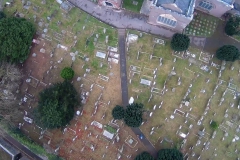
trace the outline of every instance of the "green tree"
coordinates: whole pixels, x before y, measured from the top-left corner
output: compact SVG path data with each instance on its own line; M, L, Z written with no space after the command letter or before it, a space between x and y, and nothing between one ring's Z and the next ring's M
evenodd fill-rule
M2 18L0 21L0 61L8 61L12 63L23 62L26 60L30 51L30 46L32 42L32 39L35 33L35 29L33 25L28 21L26 19L20 18L13 17L9 18Z
M62 78L64 78L66 80L71 80L74 76L74 72L72 68L70 67L65 67L61 72L61 74L60 74Z
M145 151L140 154L136 156L134 160L153 160L155 159L151 156L152 155Z
M188 36L183 34L182 34L177 33L173 35L171 42L171 48L175 51L184 51L188 49L190 42L190 40Z
M183 155L179 150L175 149L162 149L158 151L157 160L183 160Z
M225 45L221 47L216 51L216 56L219 60L232 61L232 62L238 59L239 59L240 54L238 48L234 47L236 46L230 45Z
M75 89L72 84L68 81L64 81L63 83L59 83L55 84L44 90L39 94L40 100L39 98L38 106L35 111L35 117L36 123L46 128L51 128L49 129L58 128L67 125L73 117L74 115L74 109L79 103L78 99L78 95Z
M0 19L5 18L6 18L6 14L5 16L4 12L0 11Z
M210 127L214 130L216 130L218 127L218 123L216 121L212 121L210 124Z
M128 105L126 110L125 111L124 120L126 125L130 127L139 127L142 123L143 106L143 104L139 103L138 103L133 103L129 105Z
M112 113L112 115L114 119L123 119L124 117L125 111L123 107L118 105L117 105L113 108Z
M230 18L229 19L226 24L225 29L225 33L230 36L232 36L240 33L239 24L240 26L240 17L238 16L234 16Z

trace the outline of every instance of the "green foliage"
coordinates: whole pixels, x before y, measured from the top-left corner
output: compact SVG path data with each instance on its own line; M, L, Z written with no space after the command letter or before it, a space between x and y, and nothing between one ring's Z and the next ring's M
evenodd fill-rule
M232 61L232 62L238 59L239 59L240 54L238 48L234 47L236 46L230 45L225 45L221 47L217 50L216 55L216 56L219 60Z
M147 152L145 151L140 154L136 156L134 160L154 160L154 158Z
M128 125L130 127L139 127L141 125L142 121L143 108L143 104L139 103L133 103L130 105L128 105L126 110L125 111L124 120L127 126Z
M183 160L183 155L179 150L175 149L162 149L158 151L157 159L155 160Z
M226 24L225 29L225 33L230 36L232 36L240 33L239 30L240 21L240 17L236 16L235 17L231 17Z
M97 70L99 65L99 64L98 60L94 59L93 60L91 63L91 66L95 69Z
M0 19L5 18L6 18L6 14L5 16L4 12L0 11Z
M8 61L12 63L23 62L26 60L30 51L30 46L32 42L32 39L35 33L35 29L33 25L28 21L26 19L20 18L12 17L10 18L4 18L0 20L0 60L3 61Z
M74 76L74 72L72 68L70 67L65 67L61 72L60 74L63 79L67 80L71 80Z
M44 127L45 128L51 128L49 129L58 128L67 125L73 117L74 115L74 108L79 104L78 101L78 95L73 85L68 81L64 81L63 83L59 83L55 84L48 88L42 91L39 96L40 98L39 103L38 101L38 106L35 112L35 117L36 123Z
M15 139L25 146L29 149L36 154L40 155L47 156L49 160L61 160L63 159L53 154L46 153L45 149L41 146L36 143L23 134L21 130L17 128L12 129L8 128L8 134L12 136Z
M117 105L113 108L112 113L112 115L114 119L123 119L124 117L125 111L123 107L118 105Z
M108 125L107 125L103 128L106 130L111 133L115 134L117 132L116 129Z
M216 121L212 121L210 124L210 127L214 130L216 130L218 127L218 123Z
M184 51L188 49L190 42L190 40L188 36L183 34L182 34L177 33L173 35L171 42L171 48L175 51Z

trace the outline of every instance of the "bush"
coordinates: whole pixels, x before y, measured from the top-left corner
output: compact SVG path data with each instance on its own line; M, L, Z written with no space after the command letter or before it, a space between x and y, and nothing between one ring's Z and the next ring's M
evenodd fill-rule
M138 127L142 124L142 120L143 106L140 102L139 104L137 103L133 103L129 105L128 104L126 111L125 110L124 120L126 125L130 127Z
M183 34L182 34L177 33L173 35L171 42L171 48L175 51L184 51L188 49L190 42L190 40L188 36Z
M133 160L154 160L154 159L149 153L144 151L145 152L140 153L142 154L137 155L135 159Z
M5 18L6 18L6 14L5 16L4 12L0 11L0 19Z
M118 105L117 105L113 108L112 113L112 115L114 119L123 119L124 117L125 111L123 107Z
M71 80L74 76L74 72L72 68L70 67L65 67L61 72L61 74L60 74L63 79L67 80Z
M26 19L20 18L12 17L10 18L2 18L0 21L0 61L7 61L13 63L24 62L28 57L29 52L30 54L30 46L32 42L33 37L35 33L35 29L33 25L28 21Z
M215 130L219 127L218 126L217 122L213 121L210 123L210 127L214 130Z
M72 84L68 81L64 81L63 83L59 83L55 84L48 88L40 92L38 106L35 111L35 120L37 124L42 126L45 128L50 128L50 129L62 127L68 124L72 119L74 115L74 108L79 104L78 101L78 95L75 89Z
M230 36L232 36L238 34L239 34L240 17L236 16L235 17L231 17L226 24L225 29L225 33Z
M238 48L234 47L236 46L230 45L225 45L221 47L217 50L216 55L216 56L219 60L232 61L232 62L240 58L238 57L240 56Z

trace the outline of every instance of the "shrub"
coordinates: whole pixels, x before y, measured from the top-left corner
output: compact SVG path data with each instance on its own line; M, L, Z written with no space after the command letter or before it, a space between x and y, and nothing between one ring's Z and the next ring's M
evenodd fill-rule
M135 159L133 160L153 160L155 159L151 156L152 155L147 152L145 151L141 153L142 154L137 155Z
M124 117L125 111L123 107L118 105L117 105L113 108L112 113L112 115L114 119L123 119Z
M210 123L210 127L214 130L215 130L219 127L218 126L217 122L213 121Z
M173 35L171 42L171 48L175 51L184 51L188 49L190 42L190 40L188 36L183 34L182 34L177 33Z
M235 17L231 17L227 22L225 28L225 33L230 36L234 36L233 35L239 34L240 17L236 16Z
M74 72L72 68L70 67L65 67L61 72L61 74L60 74L63 79L67 80L71 80L74 76Z
M238 48L234 47L236 46L230 45L225 45L221 47L217 50L216 55L216 56L219 60L232 61L232 62L238 59L239 59L240 54Z
M133 103L129 105L128 105L126 110L125 111L124 120L126 125L130 127L138 127L142 124L142 120L143 106L141 103Z

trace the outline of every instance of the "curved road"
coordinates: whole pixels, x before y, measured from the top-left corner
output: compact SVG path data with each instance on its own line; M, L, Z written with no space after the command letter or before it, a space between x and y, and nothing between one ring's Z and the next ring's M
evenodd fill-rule
M70 3L98 19L101 21L117 28L132 29L133 29L157 35L160 35L167 38L170 38L176 32L174 32L170 30L149 24L147 22L148 17L144 15L136 13L131 12L126 10L114 10L103 6L103 7L99 6L92 2L88 0L68 0Z

